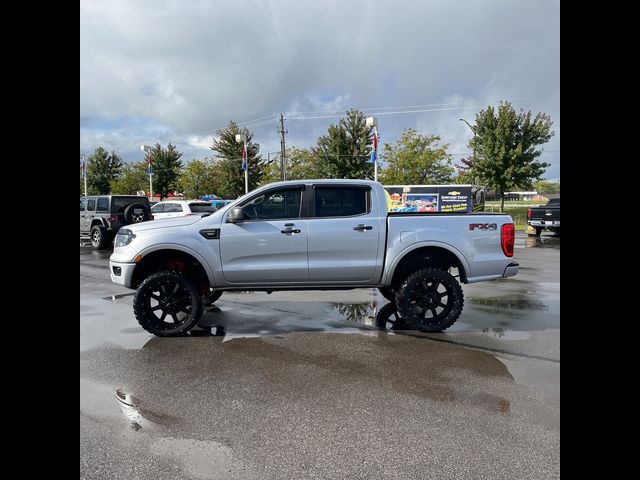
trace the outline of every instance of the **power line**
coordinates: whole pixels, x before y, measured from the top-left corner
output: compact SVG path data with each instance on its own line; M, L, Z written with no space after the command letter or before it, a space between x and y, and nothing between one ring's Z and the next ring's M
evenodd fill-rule
M480 104L478 103L468 104L456 102L456 103L425 104L415 105L408 105L402 106L398 105L394 106L372 107L362 107L350 106L338 108L334 110L312 111L303 111L287 112L290 114L307 114L336 113L345 109L357 109L361 111L378 110L408 109L412 108L453 106L462 107L474 107ZM533 98L512 100L510 103L514 103L518 104L527 103L535 101L551 101L551 99L540 97L535 97ZM487 105L484 102L479 105ZM494 101L488 103L496 103Z

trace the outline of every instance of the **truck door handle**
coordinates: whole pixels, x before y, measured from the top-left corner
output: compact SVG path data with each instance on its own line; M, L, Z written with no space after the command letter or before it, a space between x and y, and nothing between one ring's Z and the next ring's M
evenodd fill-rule
M301 230L299 229L294 229L288 228L286 229L281 231L282 234L301 233Z
M372 230L374 228L371 226L366 225L362 224L356 225L358 226L353 227L353 230L360 231Z

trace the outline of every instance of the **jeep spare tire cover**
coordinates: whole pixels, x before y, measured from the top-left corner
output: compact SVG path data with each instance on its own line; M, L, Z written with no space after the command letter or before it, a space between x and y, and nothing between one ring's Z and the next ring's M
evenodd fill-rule
M144 207L144 205L137 203L132 203L125 208L124 213L125 224L139 223L150 219L149 210Z

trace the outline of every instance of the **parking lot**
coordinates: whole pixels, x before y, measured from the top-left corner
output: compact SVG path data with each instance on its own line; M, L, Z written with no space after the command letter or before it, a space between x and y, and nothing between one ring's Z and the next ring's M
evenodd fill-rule
M137 323L132 310L132 291L109 282L108 252L80 246L80 304L81 478L189 479L270 478L424 478L550 479L559 477L560 288L559 283L560 237L547 233L538 238L517 234L515 256L521 271L513 278L464 286L465 306L459 321L443 334L381 330L387 301L374 289L320 292L226 293L204 313L200 326L187 337L161 339L146 333Z

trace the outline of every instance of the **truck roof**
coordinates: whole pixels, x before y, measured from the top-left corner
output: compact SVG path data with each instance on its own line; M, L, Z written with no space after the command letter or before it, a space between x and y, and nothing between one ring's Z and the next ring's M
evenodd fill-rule
M355 184L370 185L377 184L381 186L383 185L378 182L372 180L350 179L304 179L302 180L293 180L276 182L268 184L270 186L276 186L280 185L284 186L288 185L304 183L325 184Z

